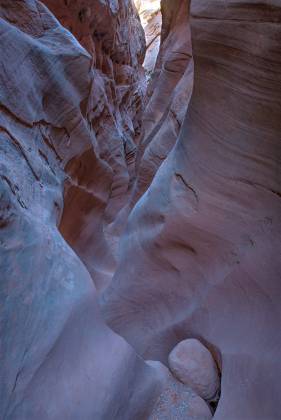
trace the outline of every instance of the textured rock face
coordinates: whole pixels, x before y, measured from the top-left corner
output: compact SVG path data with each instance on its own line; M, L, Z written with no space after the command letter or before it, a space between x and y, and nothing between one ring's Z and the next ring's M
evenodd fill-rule
M174 375L183 383L190 386L193 390L205 400L210 400L214 399L219 389L219 379L217 369L211 354L198 340L192 339L188 339L182 341L173 349L168 358L169 366Z
M1 275L0 313L0 419L26 420L51 419L127 419L147 417L160 391L158 377L123 339L106 327L100 316L96 300L96 291L90 275L81 261L64 240L57 228L63 213L63 200L65 208L63 231L68 233L81 229L83 234L83 220L78 210L84 209L83 218L92 217L96 225L108 199L113 170L100 157L96 136L91 126L93 101L92 88L96 86L95 95L103 85L92 66L92 58L69 32L65 30L40 2L30 0L22 1L8 0L0 4L0 58L1 62L0 83L0 268Z
M209 420L212 418L212 414L208 406L204 400L177 381L171 380L166 386L160 396L148 419L151 420L169 420L173 419L178 420L182 419L195 420Z
M189 337L197 338L210 349L222 373L222 395L214 418L224 420L272 420L280 417L280 274L281 202L280 181L281 81L280 70L281 8L279 0L266 1L194 0L191 4L191 34L190 36L188 0L161 0L163 21L160 52L146 97L145 73L141 66L145 50L145 40L135 8L129 0L44 0L2 0L0 4L0 297L0 418L11 420L66 419L105 420L211 418L210 410L204 401L170 375L160 362L146 363L149 358L167 363L169 353L178 342ZM111 227L124 225L132 207L127 228L116 254ZM114 332L103 322L97 300L97 289L104 289L119 264L112 282L100 299L103 313ZM191 55L191 36L195 62L194 96L189 104L193 83L193 61ZM56 15L57 21L45 5Z
M159 374L158 368L149 365L137 355L130 345L106 326L100 315L94 281L104 266L110 267L110 253L105 265L106 244L102 228L115 175L115 167L103 154L100 148L110 145L103 145L94 128L96 123L111 125L118 112L119 103L111 103L104 91L106 84L105 75L93 65L94 50L86 51L69 32L65 30L42 3L31 0L21 1L7 0L0 5L0 60L1 64L0 79L0 268L1 275L0 314L0 418L13 420L64 419L71 420L146 419L163 408L162 400L171 396L170 378ZM178 396L190 418L199 418L203 412L209 417L209 409L191 390L178 384L172 396ZM95 106L114 110L108 123L106 115L102 113L96 121ZM177 413L180 408L178 399L170 401L166 410ZM134 21L135 15L130 7L127 12ZM77 254L69 247L70 242Z
M108 165L111 170L110 186L105 184L104 175L96 172L91 174L100 184L93 199L72 185L68 187L68 193L65 199L65 210L61 223L60 229L66 239L86 265L98 288L102 288L110 280L115 268L115 261L111 251L111 243L104 238L103 225L109 224L126 202L134 170L136 147L134 140L139 133L146 86L144 70L141 65L145 55L145 38L136 10L130 0L105 2L101 0L76 1L72 0L43 0L46 4L64 26L71 31L76 38L88 51L92 57L91 64L93 73L92 84L88 86L88 98L81 105L81 110L85 116L95 139L95 146L100 156ZM90 161L84 172L86 178L91 172ZM79 162L72 164L72 170L79 171ZM75 214L75 225L72 221Z
M108 236L115 239L114 255L119 262L119 239L127 223L128 216L131 210L150 185L158 169L165 160L175 143L181 127L192 92L193 82L193 65L188 12L189 0L171 2L164 0L161 3L161 12L163 23L161 34L160 50L152 77L147 89L145 110L143 114L141 134L135 138L138 148L134 176L127 203L107 230ZM154 21L160 14L153 14L157 9L157 1L143 1L135 2L144 22L146 35L149 44L150 30L153 29ZM149 55L149 48L146 53Z
M212 414L210 409L204 400L196 394L188 387L183 385L182 383L175 379L167 367L160 362L156 361L147 361L146 363L153 368L158 375L161 382L164 383L163 389L155 405L149 418L149 420L166 420L177 419L200 420L212 419Z
M279 353L280 345L280 248L281 226L280 173L280 55L281 13L280 2L272 0L267 2L217 1L192 1L191 10L191 27L195 66L194 92L177 144L157 173L151 186L131 213L127 230L122 240L120 264L110 286L103 297L104 313L110 324L128 340L144 357L166 361L170 351L178 341L188 337L198 338L211 349L222 371L222 395L215 415L215 419L274 419L280 417L280 399L277 391L280 387L281 370Z
M189 0L171 2L164 0L160 3L163 20L160 50L152 80L148 88L147 97L148 102L142 120L142 130L139 142L137 165L137 178L132 195L131 206L137 201L150 185L154 176L158 169L170 152L176 141L185 115L192 91L193 81L193 65L188 13Z
M160 39L162 23L162 15L160 9L160 0L139 0L135 2L142 24L144 28L146 41L146 53L144 62L143 66L147 73L147 76L150 77L153 73L159 51L160 43Z

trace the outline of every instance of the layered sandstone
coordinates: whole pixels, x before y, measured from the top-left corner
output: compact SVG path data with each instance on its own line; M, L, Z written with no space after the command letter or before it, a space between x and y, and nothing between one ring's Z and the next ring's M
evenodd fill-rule
M62 26L42 3L32 0L7 0L0 5L1 62L0 83L0 150L0 261L1 283L0 353L1 357L0 418L13 420L62 419L121 419L145 419L164 409L162 402L173 397L166 409L170 413L178 413L184 403L185 413L191 419L202 420L202 413L210 418L210 409L191 389L159 373L157 367L145 362L126 341L107 327L100 315L95 284L99 285L100 273L104 268L113 270L112 257L104 236L104 228L109 217L108 207L113 200L112 190L116 174L114 160L115 148L110 146L116 133L110 127L120 113L120 102L114 102L106 90L107 76L96 64L93 46L89 41L87 52L74 36ZM119 2L120 9L112 10L113 3L104 8L110 21L122 23L118 14L125 10L131 22L138 22L133 7L125 9L125 3ZM107 138L98 137L97 123L109 129ZM109 81L117 92L119 86L115 78ZM134 75L137 85L141 84L141 72ZM128 103L132 100L133 92L131 82ZM129 59L137 52L128 48ZM136 72L139 63L129 63ZM102 148L108 149L108 156L103 155ZM115 137L120 149L122 139ZM131 110L137 119L137 109ZM125 144L122 158L126 159ZM110 108L112 112L109 119L107 112Z
M192 93L193 83L193 66L192 51L189 21L189 0L169 2L168 0L162 0L161 5L162 24L161 28L160 49L152 76L148 84L146 95L146 104L142 119L141 134L135 138L138 146L135 167L135 175L130 194L126 205L120 212L109 228L110 237L115 237L117 245L131 210L149 187L157 171L169 154L175 144L179 134L189 102ZM145 31L147 35L155 17L149 6L146 10ZM140 13L145 8L148 2L144 0L139 2ZM118 262L120 256L115 247L115 254ZM158 2L151 2L153 7Z
M70 234L79 235L79 242L83 237L83 230L88 222L100 241L98 224L107 202L114 177L112 168L102 159L93 125L93 108L103 86L102 78L93 67L93 58L40 2L30 0L22 1L8 0L0 4L0 55L1 61L0 84L0 150L0 247L1 293L0 344L1 366L0 419L36 420L41 419L121 419L142 418L148 416L160 394L162 385L157 375L122 338L106 327L99 313L93 280L82 262L66 242ZM65 237L58 231L58 225Z
M280 85L280 64L281 12L280 3L274 0L262 3L238 1L200 1L191 2L191 29L195 68L194 91L180 135L175 147L161 166L146 193L133 209L121 246L121 261L111 284L103 298L104 313L110 325L121 334L145 357L164 361L176 343L186 338L199 338L213 354L221 370L222 378L222 392L215 419L277 419L280 415L279 394L281 367L279 360L280 338L280 243L281 233L280 166Z
M139 142L137 161L137 179L133 193L132 201L134 204L147 189L159 167L166 158L174 145L178 136L192 92L193 82L193 67L192 52L188 14L189 0L181 1L174 1L172 5L168 0L163 0L161 4L162 20L163 18L160 49L152 79L148 87L147 98L147 103L142 121L142 130Z
M281 7L278 0L263 2L237 0L192 0L190 13L188 0L162 0L160 48L155 64L161 14L150 10L140 17L146 22L147 47L136 8L130 0L43 0L3 0L0 4L0 269L1 276L0 297L0 418L11 420L53 420L210 419L210 408L202 399L177 379L190 384L191 362L201 359L198 351L178 361L174 377L159 361L167 365L170 352L180 342L200 341L208 350L208 360L216 372L214 358L221 378L221 396L215 415L216 420L272 420L280 417L279 395L281 368L279 360L281 311L280 262L281 221L280 72ZM208 400L219 396L218 379L215 375L215 392L201 394ZM209 372L202 370L192 384L205 383ZM145 52L153 51L149 69L142 68ZM148 1L138 0L135 5L139 8Z
M160 40L162 24L162 14L160 8L160 0L135 0L135 2L145 34L146 42L146 50L145 59L143 65L147 75L148 80L153 74L159 51L160 45Z
M81 111L86 119L95 142L97 152L102 160L109 166L111 179L107 183L103 174L91 168L91 161L84 172L85 182L92 176L99 185L95 190L95 197L91 197L84 191L72 185L67 186L67 193L65 199L65 211L60 225L60 229L64 237L86 265L96 285L101 290L111 278L117 262L112 254L111 243L104 234L104 227L113 221L117 213L126 204L134 172L136 149L135 138L139 135L146 91L145 73L142 64L145 53L145 39L143 30L135 8L131 1L112 1L108 3L100 0L87 0L79 2L72 0L43 0L65 28L69 29L82 46L87 49L91 57L88 70L92 72L92 81L88 88L88 96L81 104ZM79 171L79 160L70 168L75 172ZM75 223L72 222L75 214Z

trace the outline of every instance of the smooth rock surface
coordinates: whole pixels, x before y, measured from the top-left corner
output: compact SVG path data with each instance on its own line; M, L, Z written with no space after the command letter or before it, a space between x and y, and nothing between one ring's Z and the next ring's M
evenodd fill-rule
M193 84L193 65L191 39L189 20L189 0L176 0L172 3L167 0L161 0L162 27L160 45L160 49L152 79L147 89L147 104L143 115L141 135L138 141L138 151L136 165L137 174L130 205L133 206L150 185L158 169L166 158L176 142L182 125L192 92Z
M127 342L108 328L100 316L94 282L85 266L65 240L58 229L62 219L68 221L68 231L65 226L61 231L81 233L79 240L83 240L83 221L88 221L100 240L98 225L109 194L112 177L110 166L100 157L95 133L91 128L91 112L94 100L99 94L97 73L92 67L92 57L40 2L32 0L6 0L0 3L0 246L0 378L0 418L4 420L94 420L147 418L162 389L158 376L135 352Z
M177 344L175 348L170 352L168 359L169 367L176 378L193 389L193 390L205 400L211 400L215 398L219 388L219 380L217 368L211 354L208 349L197 340L193 339L186 339Z
M189 23L189 0L168 2L168 0L162 0L161 5L161 12L163 24L161 29L160 50L152 77L147 89L146 98L146 105L143 115L141 133L135 139L138 146L135 167L135 173L127 203L109 227L111 237L116 237L118 245L127 222L128 216L134 206L149 187L156 173L169 154L176 142L181 128L192 93L193 83L193 65L191 39ZM148 4L146 0L139 2L141 8ZM116 260L119 260L120 253L118 248ZM147 13L150 17L150 10L147 6ZM153 7L157 2L152 2Z
M186 337L196 337L210 348L222 374L221 396L215 415L215 420L260 419L279 419L280 412L281 365L280 361L281 287L280 281L281 269L280 251L281 235L281 154L280 143L281 121L281 75L280 70L281 6L279 1L270 0L266 2L221 0L211 1L196 0L191 3L191 30L195 72L194 92L177 143L156 174L151 185L131 212L126 232L122 238L120 249L121 259L113 280L102 299L103 313L112 327L121 334L147 359L156 359L165 362L173 347Z
M274 420L280 418L281 278L281 150L280 146L281 116L281 6L279 0L192 0L190 12L188 0L162 0L161 12L163 18L159 54L148 90L143 61L146 48L144 33L134 5L130 0L1 0L0 5L0 409L0 418L7 420L142 420L150 418L211 418L207 404L191 390L168 375L163 365L146 363L145 358L167 363L169 352L185 337L195 337L209 348L222 374L221 395L215 415L215 420ZM98 296L107 325L101 317Z

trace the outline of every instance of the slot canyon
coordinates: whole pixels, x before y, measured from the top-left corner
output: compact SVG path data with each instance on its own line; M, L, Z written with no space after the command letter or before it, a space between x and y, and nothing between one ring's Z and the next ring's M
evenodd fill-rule
M0 0L0 420L221 420L281 420L281 359L281 0Z

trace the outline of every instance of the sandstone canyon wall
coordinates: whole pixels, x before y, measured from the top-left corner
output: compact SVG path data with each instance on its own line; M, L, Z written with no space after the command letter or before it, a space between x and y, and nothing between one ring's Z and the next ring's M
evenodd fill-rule
M156 366L146 363L126 341L107 327L101 317L98 305L95 283L99 286L100 272L112 269L112 256L102 229L112 214L108 209L115 198L113 191L119 177L120 186L130 182L127 144L134 149L133 140L126 136L125 121L137 121L143 99L141 57L143 33L133 5L129 2L119 2L120 9L113 8L115 3L89 2L92 6L101 7L95 19L102 18L105 12L109 33L112 29L117 40L113 53L124 54L123 58L111 57L110 73L107 67L100 69L95 55L101 39L96 44L90 36L80 37L75 18L92 16L88 9L76 16L77 4L68 2L69 10L65 25L73 23L72 29L77 38L62 26L42 3L34 0L6 0L0 3L0 57L1 61L0 84L0 148L0 241L1 251L0 266L1 278L0 303L1 307L0 326L0 419L22 420L55 419L154 419L159 410L173 417L184 407L184 415L197 420L210 418L210 411L206 403L189 388L184 386ZM123 24L126 40L131 30L131 41L137 44L118 52L116 47L124 44L121 28ZM63 22L63 3L48 4ZM108 51L101 50L98 58L109 62ZM163 400L170 396L172 404L163 405ZM127 175L120 181L120 173Z
M122 242L121 261L111 284L103 297L104 313L110 325L127 339L144 357L166 361L169 352L177 342L187 337L200 338L213 353L221 370L222 378L221 397L215 419L277 419L280 415L279 389L281 368L279 360L281 340L280 333L280 277L281 273L280 246L281 231L280 170L280 93L280 72L281 6L279 2L209 1L191 2L191 29L195 71L194 91L177 144L159 170L150 187L133 209Z
M109 224L124 205L132 182L136 152L135 139L140 131L140 127L146 87L144 70L141 64L145 53L145 42L143 30L135 8L131 1L109 2L90 0L81 2L45 0L44 2L61 22L90 53L93 76L88 98L81 104L95 141L100 158L108 164L111 175L106 186L104 174L98 173L92 174L99 187L95 186L95 195L91 198L76 186L69 185L65 200L65 210L60 227L61 232L86 265L98 288L102 288L110 279L116 263L103 230L103 223ZM92 173L90 165L84 172L86 178ZM79 161L71 166L76 173L79 169ZM75 227L73 223L73 213L76 220ZM93 236L99 237L93 241Z
M135 5L137 9L142 25L144 29L146 41L146 52L144 61L143 66L146 72L147 77L150 78L153 74L160 46L160 40L162 24L161 4L160 0L135 0Z
M183 339L198 339L211 351L221 375L221 394L214 418L225 420L274 420L280 418L279 394L281 371L280 355L281 241L281 152L280 147L281 117L281 6L278 0L263 1L193 0L190 7L188 0L161 0L162 23L159 53L148 78L143 64L147 47L137 11L145 1L115 0L1 0L0 5L0 216L0 418L4 420L120 420L211 419L210 408L196 392L177 380L159 361L167 365L169 352Z
M177 139L191 95L193 83L193 66L190 29L188 24L189 0L171 2L167 0L161 2L162 21L161 42L158 56L152 79L147 91L147 102L142 121L142 129L139 143L137 161L137 177L131 199L131 208L149 186L156 172L171 150Z
M1 364L0 419L81 419L136 418L148 415L151 404L158 394L159 380L125 341L106 327L99 314L94 283L85 267L57 230L64 209L73 210L71 223L73 231L84 226L74 201L79 200L78 209L84 206L85 216L94 208L105 206L112 180L112 170L100 156L96 139L88 113L93 105L92 87L100 80L92 66L92 58L70 33L64 29L39 1L1 1L1 33L0 54L1 60L0 91L1 113L0 117L1 237L1 344L0 348ZM130 407L123 402L131 399ZM74 197L69 198L72 187Z

